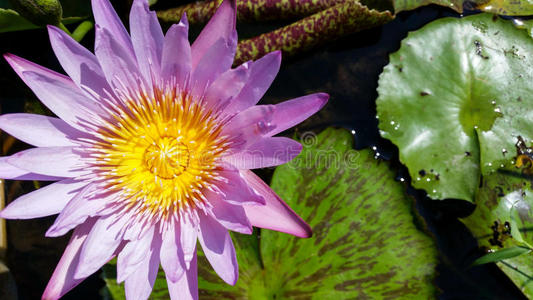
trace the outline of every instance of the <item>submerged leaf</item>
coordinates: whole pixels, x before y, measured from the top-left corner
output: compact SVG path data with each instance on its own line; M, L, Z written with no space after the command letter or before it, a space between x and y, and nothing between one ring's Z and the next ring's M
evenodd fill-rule
M533 42L526 32L515 28L511 23L488 14L482 14L459 19L452 18L440 19L409 35L402 43L400 50L390 56L390 62L380 77L378 91L377 109L382 136L392 141L400 149L400 160L407 165L415 187L425 189L433 199L453 198L473 201L481 175L487 175L502 167L509 166L516 153L515 143L521 138L528 143L533 139L533 120L529 111L533 104L533 57L528 53L533 53Z
M524 254L531 252L530 248L519 246L513 246L515 247L506 248L489 253L481 257L474 261L473 265L479 265L489 263L496 262L515 257Z

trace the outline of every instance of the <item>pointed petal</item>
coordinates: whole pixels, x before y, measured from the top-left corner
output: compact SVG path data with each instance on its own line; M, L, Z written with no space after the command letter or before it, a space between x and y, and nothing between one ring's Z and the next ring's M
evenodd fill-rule
M140 79L139 68L136 60L133 54L129 52L120 45L110 33L107 29L96 25L95 30L96 34L95 43L95 53L102 67L105 77L112 87L122 90L127 89L138 91L138 84Z
M63 177L75 177L84 173L81 169L80 156L73 152L74 147L44 147L40 148L33 148L19 152L11 156L6 161L18 168L31 172L45 175Z
M174 282L167 278L167 283L170 296L172 300L198 300L198 287L197 264L197 257L195 252L194 255L191 259L190 267L185 273L178 281Z
M152 82L152 75L159 76L161 72L161 66L162 52L164 37L163 33L155 12L149 10L148 3L146 0L135 0L132 6L130 14L130 24L131 38L139 67L142 74L147 82Z
M264 197L266 201L266 206L244 206L247 215L253 226L274 230L291 234L299 237L306 238L312 236L312 231L308 224L303 221L282 199L277 196L271 188L267 185L256 175L251 171L242 169L241 174L253 189Z
M276 166L286 163L299 155L302 149L302 145L298 142L292 139L284 137L265 137L267 138L262 138L242 151L225 157L222 159L228 163L239 169L255 169Z
M184 273L186 266L183 258L184 254L181 246L180 235L181 235L180 230L179 224L175 224L174 222L169 225L163 233L163 238L161 250L160 255L161 260L161 264L165 272L167 279L175 282L181 278Z
M224 195L224 201L225 201L231 204L238 205L246 204L249 205L264 205L265 201L263 197L255 192L243 178L240 174L238 170L232 171L223 171L219 172L219 175L227 179L227 182L222 182L217 184L217 186Z
M201 215L200 220L200 231L199 240L205 255L215 271L225 282L231 285L235 284L238 278L238 267L235 250L229 233L226 229L210 216L206 215Z
M149 251L154 235L154 226L151 226L143 236L138 240L133 240L127 243L122 251L118 254L117 267L117 282L122 282L138 269L139 265L143 262L143 259Z
M55 181L64 179L64 177L50 176L40 174L32 173L22 169L18 168L7 162L10 157L0 157L0 178L4 179L23 180L28 180L51 181Z
M269 135L271 136L283 131L296 125L305 120L318 111L326 104L329 98L329 95L324 93L317 93L297 98L277 104L274 116L272 122L276 127Z
M75 197L83 188L87 183L70 179L66 179L61 181L54 183L22 196L16 199L0 212L0 217L8 219L27 219L41 217L59 213L71 199Z
M7 53L4 57L17 73L43 103L60 118L72 126L83 131L83 128L78 125L79 120L89 120L93 118L95 113L102 114L101 110L94 101L85 95L70 78L37 65L14 55Z
M111 91L98 61L94 54L82 46L62 30L54 26L47 26L51 44L55 54L64 70L75 83L80 87L86 87L98 95L104 95L104 90Z
M73 146L77 145L71 140L84 134L75 129L60 119L41 115L21 113L17 113L15 114L6 114L0 116L0 128L16 138L34 146L41 147L68 146Z
M258 103L270 86L275 78L279 70L281 62L281 51L275 51L264 56L260 59L250 64L250 75L248 81L241 91L238 96L235 97L225 110L225 113L230 115L244 110Z
M119 234L127 218L123 216L110 215L105 217L100 217L96 222L90 232L81 250L79 261L79 264L74 275L74 278L84 278L89 276L98 270L114 256L115 252L122 240Z
M236 39L236 35L233 36L236 26L236 0L224 0L218 8L214 15L207 24L192 45L192 69L194 70L198 64L206 54L211 47L218 40L222 38L228 41L232 38Z
M162 57L162 78L167 81L171 79L175 75L178 85L184 87L186 78L189 76L191 69L191 48L188 39L188 30L189 26L185 13L178 24L173 24L167 32L165 36Z
M235 38L227 40L223 38L218 39L206 52L203 58L199 62L192 74L192 79L193 95L201 97L208 86L211 83L221 74L230 69L235 55L237 39L236 38L236 30L234 33Z
M82 223L89 217L95 216L97 211L107 204L106 198L96 198L90 195L95 191L95 185L89 184L74 197L64 208L56 219L53 225L48 230L46 233L46 237L55 237L63 235L73 228Z
M210 199L210 202L213 206L212 211L216 219L220 224L226 228L226 229L245 234L251 234L253 230L252 226L249 221L243 208L239 205L234 205L227 203L223 200L221 196L215 193L208 193L207 199Z
M186 264L187 268L189 268L189 264L196 252L196 248L198 233L198 225L192 223L184 218L180 218L180 238L181 246L184 256L184 260Z
M118 44L133 56L133 48L130 37L124 26L122 22L113 8L109 0L92 0L92 4L93 14L95 22L99 27L104 28L109 31Z
M151 246L148 252L147 251L138 267L125 281L125 291L126 299L131 300L141 300L148 299L156 279L159 267L159 253L161 245L161 239L155 235L153 241L150 241Z
M49 282L43 294L42 299L47 300L58 299L64 295L73 288L85 279L85 278L74 279L74 273L79 263L79 258L80 250L88 235L94 223L94 220L90 220L76 228Z
M245 63L237 68L228 70L219 76L207 89L205 95L206 103L205 105L207 109L225 107L241 90L246 83L250 72L248 63Z
M272 118L275 113L275 109L274 105L260 105L258 106L254 106L247 109L234 116L226 125L223 129L222 134L226 134L232 136L238 136L243 142L242 146L244 149L256 142L262 137L267 135L274 129L274 125L272 123Z

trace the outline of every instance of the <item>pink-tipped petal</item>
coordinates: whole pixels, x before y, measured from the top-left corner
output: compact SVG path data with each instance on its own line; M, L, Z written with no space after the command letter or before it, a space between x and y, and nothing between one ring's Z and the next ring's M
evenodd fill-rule
M312 236L312 231L308 224L304 221L278 196L274 192L271 188L267 185L256 175L251 171L242 169L241 174L254 190L260 194L266 199L266 206L251 206L245 205L244 208L249 219L253 226L279 231L294 235L299 237L306 238Z
M272 136L296 125L305 120L318 111L326 104L329 98L329 95L324 93L317 93L282 102L276 105L276 111L273 117L272 123L276 125L276 128L268 134Z
M54 26L48 26L48 31L52 47L61 65L73 81L80 87L85 87L99 95L105 95L104 90L111 91L99 63L94 54L82 46L62 30Z
M161 63L164 39L163 33L155 12L149 10L148 3L146 0L135 0L130 11L130 26L131 38L138 64L141 72L147 82L152 82L152 77L155 76L159 77L161 70Z
M236 0L224 0L220 5L214 15L203 29L192 45L192 69L194 70L199 63L209 50L215 43L215 42L221 38L227 41L231 39L235 39L238 37L234 33L236 26ZM236 45L236 41L231 43Z
M159 253L161 245L161 241L158 235L150 242L149 252L146 252L141 262L137 268L125 281L125 291L126 299L131 300L143 300L148 299L156 279L159 267Z
M82 166L80 162L80 156L73 152L75 147L43 147L41 148L33 148L19 152L11 156L7 160L8 163L13 165L18 168L31 172L45 175L71 178L83 174Z
M284 137L266 137L260 139L256 142L240 152L224 157L224 161L239 169L253 169L277 166L288 162L300 154L302 147L300 143L292 139Z
M88 235L94 223L94 220L89 220L76 228L48 284L42 296L42 300L57 300L85 279L85 278L74 279L74 273L79 263L79 258L80 250Z
M281 63L281 51L276 51L268 54L256 61L250 64L250 75L248 81L239 94L231 102L225 110L225 113L230 115L244 110L258 103L259 101L268 89L279 71Z
M95 45L95 53L102 67L105 77L112 87L123 90L130 89L137 92L139 80L141 79L137 62L134 56L121 46L110 33L107 29L96 25L95 32L96 32Z
M207 51L194 70L192 74L192 94L201 97L208 86L211 83L221 74L230 69L235 55L237 39L236 38L236 31L233 32L235 37L228 40L222 38L218 39Z
M192 258L191 257L190 267L185 273L178 281L174 282L167 278L167 283L170 296L170 299L175 300L198 300L197 258L196 254L195 252Z
M16 138L34 146L41 147L68 146L73 146L77 145L71 140L77 137L84 136L81 132L68 125L67 123L60 119L41 115L21 113L16 113L14 114L6 114L0 116L0 128Z
M180 229L179 225L172 221L164 231L162 237L163 238L162 243L161 251L160 252L161 264L165 272L167 279L173 282L175 282L181 278L184 273L186 266L185 264L183 251L181 246L180 235Z
M155 227L151 226L143 236L138 240L133 240L127 243L123 249L118 255L117 264L117 281L118 283L122 282L138 269L139 265L143 262L143 258L145 258L146 254L149 253L151 244L154 236L154 231Z
M196 252L196 248L198 233L199 230L198 225L185 218L180 218L180 238L181 246L183 253L183 257L188 269L191 261Z
M27 219L53 215L59 213L67 204L67 203L79 193L87 183L70 179L66 179L61 181L54 183L22 196L16 199L0 212L0 217L10 219Z
M83 131L84 128L79 125L79 120L89 120L93 118L95 113L99 114L102 112L95 102L84 94L71 79L53 71L47 69L11 54L6 54L4 57L21 78L31 89L40 100L53 112L60 118L72 126Z
M223 129L222 133L227 135L240 137L240 138L244 144L240 146L244 149L253 144L262 137L267 135L276 127L272 123L272 119L275 112L275 105L261 105L259 106L254 106L247 109L234 116L226 125Z
M221 278L222 280L231 285L235 284L238 278L238 267L235 250L229 233L226 229L210 216L201 214L200 219L200 233L198 237L203 250L206 257L215 271Z
M106 198L93 197L91 194L95 189L94 185L89 184L70 201L61 212L53 224L46 233L46 237L57 237L65 234L73 228L86 221L88 217L95 216L97 211L107 204Z
M133 46L129 35L126 29L109 1L110 0L92 0L92 5L93 15L96 23L100 27L104 28L110 32L113 37L121 46L123 48L132 55L134 54Z
M18 168L7 162L10 157L0 157L0 178L4 179L23 180L28 180L51 181L55 181L64 179L64 177L50 176L40 174L32 173L22 169Z
M207 109L215 108L216 109L226 106L241 90L248 80L249 72L249 63L245 63L235 69L228 70L219 76L207 89L205 95L206 103L205 105Z
M216 219L220 224L226 228L226 229L245 234L251 234L253 230L252 226L249 221L243 208L239 205L233 205L228 203L224 201L220 195L213 193L208 193L208 198L213 206L212 211Z
M80 253L79 264L74 275L75 279L88 277L99 269L115 255L115 251L119 246L122 240L121 236L118 234L128 220L127 216L109 215L111 216L99 217L89 234L86 241L83 246Z
M189 75L191 70L191 48L188 39L188 30L189 26L185 13L178 24L173 24L167 32L164 38L164 43L162 57L162 78L167 81L174 77L176 78L176 82L179 86L184 87L186 79Z
M220 190L223 194L224 201L236 205L241 205L245 204L250 205L264 205L265 201L263 197L255 192L243 178L240 174L238 170L229 171L228 170L224 171L220 171L219 175L227 179L227 182L222 182L217 185Z

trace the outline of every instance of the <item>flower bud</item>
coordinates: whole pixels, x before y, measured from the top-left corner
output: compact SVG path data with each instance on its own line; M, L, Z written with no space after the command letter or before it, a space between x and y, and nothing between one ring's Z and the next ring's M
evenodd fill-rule
M62 7L59 0L9 0L17 12L22 16L27 19L31 22L36 25L41 26L49 24L53 25L57 25L60 23L62 16Z

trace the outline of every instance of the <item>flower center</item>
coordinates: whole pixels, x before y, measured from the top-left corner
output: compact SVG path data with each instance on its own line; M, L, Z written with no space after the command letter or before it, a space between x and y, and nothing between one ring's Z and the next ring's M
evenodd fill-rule
M151 173L164 179L170 179L175 178L182 174L189 166L190 157L189 148L184 144L177 139L179 138L169 137L162 137L158 143L150 145L146 150L144 154L144 162L147 168Z

